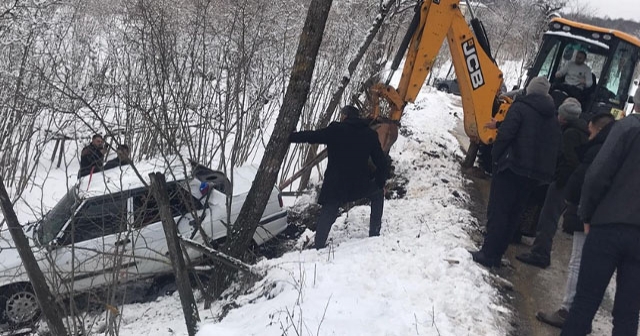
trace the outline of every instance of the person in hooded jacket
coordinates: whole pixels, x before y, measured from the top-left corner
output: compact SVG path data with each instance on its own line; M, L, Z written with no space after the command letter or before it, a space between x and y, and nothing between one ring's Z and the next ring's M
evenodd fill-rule
M500 266L501 260L517 228L525 203L535 186L542 183L549 183L553 179L561 138L560 126L556 117L556 109L552 98L548 93L550 85L546 77L536 77L531 80L526 89L526 95L513 103L500 127L492 149L493 171L487 216L487 230L483 245L479 251L471 252L473 260L487 267Z
M345 203L367 198L371 201L371 210L369 236L378 236L380 233L384 199L384 186L389 175L389 164L380 144L377 133L369 127L369 123L359 117L360 112L356 107L348 105L341 110L343 121L331 123L328 127L314 131L304 131L292 133L289 138L290 142L301 143L326 144L328 153L328 162L321 191L317 202L322 205L321 213L318 218L314 245L316 249L324 248L332 225L337 217L339 207ZM369 158L375 166L375 171L372 178L371 170L369 166Z
M587 143L579 147L577 151L580 160L580 164L571 175L566 184L564 194L567 207L563 217L563 231L573 235L572 240L572 250L568 266L568 273L564 298L560 308L558 310L550 312L538 312L536 316L538 320L561 329L567 317L576 292L577 283L582 254L582 250L586 236L584 232L584 223L578 218L577 211L585 175L588 168L601 148L611 129L614 124L615 118L611 113L602 113L593 116L589 122L588 126L590 135Z
M589 133L586 121L580 118L582 111L581 106L578 100L570 97L565 99L558 109L558 120L561 126L562 134L562 145L558 159L555 178L548 188L538 222L536 237L530 252L521 254L515 257L520 261L536 267L545 268L550 265L550 257L552 249L553 239L558 228L558 223L566 207L564 195L564 188L569 178L580 162L576 149L587 142Z

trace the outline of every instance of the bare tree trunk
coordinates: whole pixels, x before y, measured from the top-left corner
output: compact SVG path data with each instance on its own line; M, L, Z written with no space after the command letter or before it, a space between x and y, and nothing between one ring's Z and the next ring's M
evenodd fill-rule
M177 286L189 336L195 336L198 330L197 325L200 321L198 310L193 294L186 265L180 243L177 231L177 227L171 212L170 203L166 186L165 176L161 173L151 173L149 175L151 182L151 189L157 202L162 223L167 241L172 266L174 271Z
M339 85L333 94L332 98L324 112L320 117L318 122L315 128L323 128L327 126L331 120L348 84L349 84L356 69L381 27L389 11L395 0L388 0L380 7L380 11L363 42L360 46L356 55L351 61L348 66L348 75L343 76ZM318 147L316 143L315 145L310 145L305 156L305 160L303 166L307 166L310 162L314 161ZM302 174L298 190L300 191L307 188L308 183L312 169L308 169Z
M299 41L291 76L281 109L255 179L236 221L230 230L222 252L234 257L242 258L248 248L263 213L272 190L276 182L280 167L289 147L288 135L294 131L307 98L319 48L321 44L328 14L332 4L332 0L312 0L309 7L304 26ZM213 278L214 292L214 297L219 295L232 279L235 270L220 264Z
M10 198L5 188L3 179L0 175L0 199L1 207L12 237L31 283L45 320L50 330L53 335L67 335L66 329L63 323L63 318L54 297L51 292L48 286L45 278L37 263L32 250L14 211Z

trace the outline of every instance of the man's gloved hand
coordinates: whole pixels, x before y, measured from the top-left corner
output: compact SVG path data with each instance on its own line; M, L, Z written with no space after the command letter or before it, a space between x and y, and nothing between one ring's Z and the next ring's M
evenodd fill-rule
M491 118L491 121L486 123L484 127L488 129L497 129L497 122L495 118Z

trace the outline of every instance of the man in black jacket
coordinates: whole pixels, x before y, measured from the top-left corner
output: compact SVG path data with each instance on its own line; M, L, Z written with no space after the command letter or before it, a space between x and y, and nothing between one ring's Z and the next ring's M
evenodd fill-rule
M569 313L576 292L576 288L584 243L586 238L582 221L578 218L577 209L579 203L582 185L583 185L585 173L597 154L608 135L615 120L614 116L610 113L602 113L593 116L589 122L588 126L590 134L589 141L578 149L578 155L580 158L580 164L571 175L565 187L564 195L567 205L563 218L563 230L573 235L572 240L572 250L568 266L568 272L565 293L560 309L550 312L538 312L536 316L538 320L561 329Z
M526 201L535 186L552 180L560 143L560 126L556 117L556 110L552 99L548 92L550 85L545 77L537 77L532 79L526 89L526 95L513 103L498 130L498 134L493 145L492 156L494 168L487 212L487 231L481 251L472 252L473 260L487 267L498 266L515 232Z
M104 141L102 135L98 134L94 134L91 143L82 149L81 153L80 164L79 177L85 176L97 171L101 171L103 166L104 155L106 151L104 147Z
M328 163L318 201L323 206L318 219L315 238L315 249L321 249L325 246L331 227L337 216L339 207L344 203L364 198L369 198L371 202L371 210L369 236L378 236L381 228L381 219L383 211L384 194L383 189L389 174L389 165L383 152L376 132L370 128L367 121L359 118L359 110L352 106L345 106L341 111L344 120L340 122L333 122L326 128L314 131L293 132L288 139L294 143L310 143L327 145L328 155ZM372 180L369 165L370 157L376 169Z
M586 121L580 118L582 112L580 103L574 98L568 98L558 107L558 120L561 126L562 134L562 144L556 170L555 179L548 188L538 222L535 241L529 253L520 254L516 258L522 262L538 267L545 268L549 266L553 240L558 227L558 223L566 207L564 195L564 188L569 178L580 162L576 150L580 146L588 142L588 131Z
M583 249L576 294L564 327L561 336L584 335L588 332L593 318L601 302L612 275L617 270L615 300L613 310L613 328L612 335L623 336L637 336L640 304L640 202L637 196L640 189L640 178L637 171L640 166L640 115L632 114L615 123L596 157L587 171L582 191L578 213L583 221L587 235ZM640 90L637 91L634 99L636 112L640 112Z

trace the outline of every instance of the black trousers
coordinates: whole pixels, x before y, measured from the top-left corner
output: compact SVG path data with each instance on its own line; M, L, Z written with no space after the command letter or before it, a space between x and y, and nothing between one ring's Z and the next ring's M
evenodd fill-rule
M552 182L548 188L543 207L542 208L537 227L537 233L531 252L550 261L553 242L553 239L557 231L559 221L567 206L566 205L564 197L564 188L557 188L556 182Z
M571 307L569 315L563 327L562 336L586 335L588 330L601 302L614 271L617 271L616 282L616 291L613 310L613 336L637 336L640 307L640 225L611 224L592 226L587 236L583 250L577 286L577 292Z
M317 221L315 240L315 248L318 249L324 248L331 228L337 217L339 207L343 204L340 202L331 202L329 201L322 205L321 211ZM381 227L381 219L383 214L384 200L384 190L373 186L371 193L366 198L370 199L371 205L369 236L379 236Z
M488 258L496 261L500 260L508 247L510 241L516 231L520 222L520 217L524 209L527 200L538 181L518 175L507 169L496 174L492 178L488 209L487 210L487 231L484 242L481 250Z

